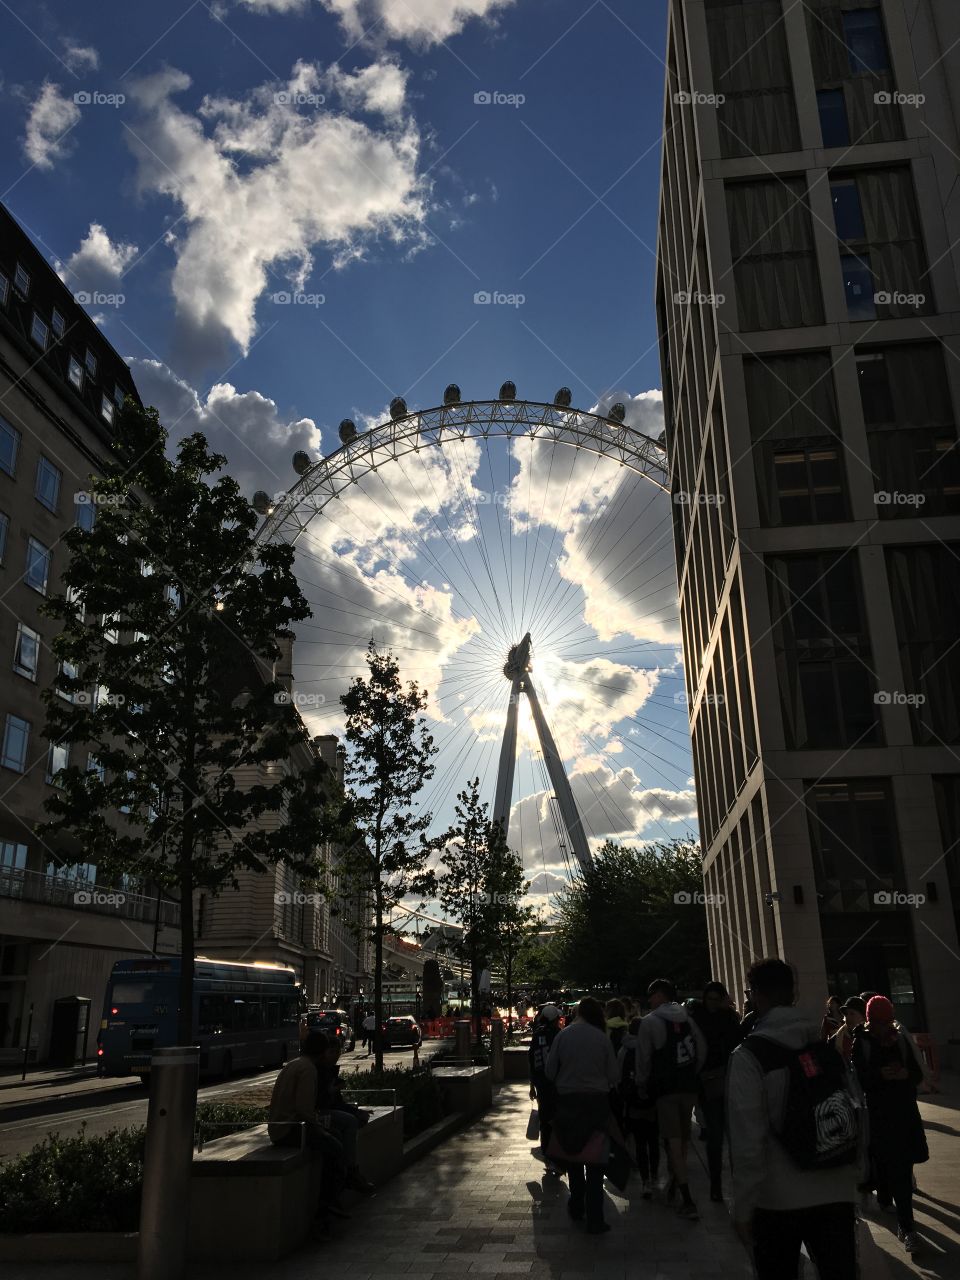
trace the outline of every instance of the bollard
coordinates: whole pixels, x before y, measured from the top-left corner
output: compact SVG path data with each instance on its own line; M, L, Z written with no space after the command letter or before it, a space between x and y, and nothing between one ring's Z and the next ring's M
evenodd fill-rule
M185 1269L199 1058L199 1049L194 1046L155 1049L152 1056L138 1255L138 1280L179 1280Z
M455 1058L464 1062L472 1061L471 1044L472 1027L470 1020L457 1020L454 1024L455 1046Z
M504 1079L504 1025L501 1019L497 1018L491 1022L491 1075L494 1083L501 1083Z

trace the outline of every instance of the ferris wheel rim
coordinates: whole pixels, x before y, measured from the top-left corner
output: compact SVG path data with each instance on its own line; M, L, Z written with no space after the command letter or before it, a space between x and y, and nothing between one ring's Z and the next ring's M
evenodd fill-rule
M541 439L612 459L668 494L671 489L666 447L655 439L613 418L569 406L517 399L492 399L448 403L399 415L359 433L310 465L290 488L277 495L254 537L258 546L274 542L295 543L330 502L386 464L425 448L473 439ZM375 450L396 450L376 460ZM326 482L330 482L319 500L313 501ZM297 509L308 503L305 520ZM422 440L422 445L409 443L414 438Z

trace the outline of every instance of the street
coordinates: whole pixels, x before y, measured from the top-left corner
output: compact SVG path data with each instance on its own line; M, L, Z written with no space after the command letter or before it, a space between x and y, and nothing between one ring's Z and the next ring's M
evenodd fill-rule
M85 1125L88 1134L97 1135L117 1127L133 1127L146 1123L148 1094L138 1079L101 1079L91 1075L74 1076L45 1072L22 1083L15 1077L0 1081L0 1164L29 1150L49 1134L74 1135ZM264 1071L239 1074L226 1081L213 1081L200 1087L197 1098L202 1102L231 1101L274 1080L278 1070L272 1068ZM341 1056L340 1064L343 1075L370 1069L374 1060L358 1048ZM391 1051L385 1055L385 1066L411 1066L412 1051ZM425 1062L437 1052L443 1041L430 1041L420 1048L420 1061Z

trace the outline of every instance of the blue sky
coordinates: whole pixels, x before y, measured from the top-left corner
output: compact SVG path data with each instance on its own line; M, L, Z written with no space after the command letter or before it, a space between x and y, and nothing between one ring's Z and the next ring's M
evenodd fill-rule
M222 449L245 490L281 491L294 479L288 459L297 447L317 457L338 447L336 424L348 415L362 428L383 419L392 394L404 394L411 408L435 406L452 380L469 400L490 398L511 377L523 398L549 400L565 384L583 409L624 400L629 424L656 437L662 428L653 300L666 4L620 0L243 0L141 7L118 3L12 3L4 20L6 61L0 97L4 150L1 196L92 311L176 436L199 427ZM492 659L520 616L499 627L481 597L483 557L508 524L509 554L497 561L504 574L526 560L563 622L538 653L561 744L594 837L655 838L689 829L694 814L673 602L668 504L647 486L562 449L522 448L450 456L356 492L351 536L315 521L300 563L317 615L298 643L298 678L315 698L324 678L327 704L305 708L319 730L335 728L337 681L369 633L411 655L430 687L442 748L437 771L457 786L492 758L505 694ZM524 856L544 893L564 871L555 841L540 830L549 816L537 752L529 746L519 764L516 822L525 821ZM490 500L479 522L467 519L478 491L511 495L509 507ZM431 800L441 819L448 811L445 785ZM525 590L518 571L515 616Z

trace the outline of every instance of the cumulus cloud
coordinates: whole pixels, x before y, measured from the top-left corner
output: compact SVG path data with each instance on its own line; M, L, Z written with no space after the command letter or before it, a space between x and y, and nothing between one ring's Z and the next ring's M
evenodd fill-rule
M92 289L118 283L127 268L137 256L138 250L135 244L112 240L106 230L101 224L95 222L90 224L88 232L76 251L63 263L57 263L58 274L72 289Z
M92 47L82 45L72 38L67 37L62 40L62 60L70 70L79 73L85 71L98 69L100 61L98 51Z
M323 72L313 64L298 62L286 84L265 84L241 101L220 97L205 97L196 115L182 109L175 99L190 87L189 77L172 68L131 85L130 94L142 115L129 139L137 159L140 191L170 196L182 209L181 228L171 240L176 259L172 283L186 358L209 360L222 354L229 339L247 351L256 331L256 307L275 269L291 269L298 283L307 278L316 248L328 249L336 266L361 254L371 239L382 235L401 243L416 235L427 210L417 169L421 141L414 122L399 115L402 87L395 66L385 63L383 92L360 76L341 78L349 98L363 98L366 109L389 113L391 121L378 127L335 110L325 101Z
M416 47L428 47L458 34L469 21L476 18L492 20L499 11L510 6L514 0L320 0L324 8L339 19L345 36L352 43L364 38L408 41ZM301 12L307 8L309 0L238 0L246 8L265 13L288 13Z
M80 119L80 109L72 99L63 94L59 86L48 80L43 83L39 94L31 105L28 115L23 142L24 153L33 165L41 169L52 169L55 161L67 154L67 136Z

